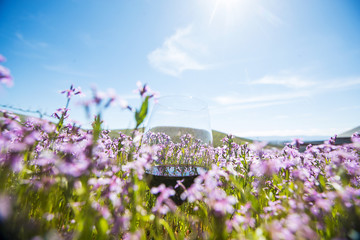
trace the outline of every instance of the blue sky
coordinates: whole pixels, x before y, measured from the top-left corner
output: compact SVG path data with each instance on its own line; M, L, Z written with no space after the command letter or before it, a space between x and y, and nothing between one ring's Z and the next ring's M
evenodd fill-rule
M58 93L72 85L80 86L88 97L92 85L103 91L112 88L132 104L139 104L133 92L137 81L145 82L162 96L174 94L189 95L201 98L209 104L212 128L241 136L294 135L333 135L360 125L360 3L356 1L295 0L291 1L270 0L266 1L234 0L182 0L176 1L154 0L123 1L67 0L61 1L19 0L15 1L3 0L0 4L0 53L8 59L3 65L11 70L15 85L11 88L2 87L0 91L0 103L26 109L40 110L49 114L65 104L65 98ZM131 114L119 108L110 108L105 113L106 126L110 128L127 128L133 126ZM86 125L88 121L82 108L75 98L70 107L72 118Z

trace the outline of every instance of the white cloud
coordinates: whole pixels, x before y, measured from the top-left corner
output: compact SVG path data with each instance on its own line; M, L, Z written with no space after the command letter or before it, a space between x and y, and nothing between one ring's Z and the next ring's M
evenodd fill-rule
M15 35L17 38L19 40L26 45L32 48L44 48L48 47L48 43L39 41L30 41L24 38L24 37L21 33L17 32L16 31Z
M63 74L75 76L84 77L97 77L91 74L91 73L75 70L71 68L67 65L44 65L43 67L48 70Z
M177 77L180 76L183 71L190 70L202 70L207 69L207 66L199 62L194 58L193 53L205 48L202 46L200 46L190 39L189 35L191 34L192 30L192 25L182 29L178 29L175 34L166 39L161 47L156 49L149 54L148 55L148 60L151 66L160 71L166 74Z
M287 115L277 115L279 116L274 116L274 119L280 120L284 119L288 119L291 118Z
M290 100L298 98L308 97L312 94L311 93L307 91L303 91L301 92L276 94L272 95L266 95L254 97L243 97L243 98L236 96L219 96L214 98L213 100L217 103L223 105L233 105L237 104L254 103L267 103L277 101L286 100Z
M360 105L355 106L353 105L354 106L349 106L341 107L336 110L340 111L344 111L355 110L360 109Z
M290 102L288 101L271 101L273 102L268 102L252 103L238 104L234 104L218 107L210 107L209 110L212 116L213 115L222 115L229 112L233 112L237 110L260 108L261 108L278 105L287 104Z
M259 108L287 104L292 104L297 101L312 97L318 94L323 94L330 92L340 91L346 88L360 86L360 78L345 78L341 79L315 82L303 80L301 77L280 77L266 76L258 80L245 83L248 84L265 84L284 85L296 89L296 90L284 92L285 91L266 95L251 96L229 95L220 95L211 99L217 104L210 109L212 114L223 114L229 112L233 112L234 110Z
M249 84L253 84L272 85L280 85L285 86L291 88L302 88L311 86L315 85L315 82L303 79L301 77L295 76L265 76L261 78L260 79L249 82Z
M338 89L350 87L360 85L360 77L348 78L347 77L336 79L319 80L317 82L309 80L301 76L282 74L277 75L279 76L273 75L267 75L259 79L251 81L247 81L246 84L253 85L277 85L284 86L289 88L298 89L303 88L312 87L312 89L333 89L337 90Z
M330 89L334 89L345 88L353 86L360 85L360 78L349 78L347 79L343 79L333 80L323 84L322 86L325 88Z
M236 110L251 109L267 107L278 105L290 104L301 99L310 97L313 93L310 91L298 91L300 92L281 93L269 95L265 95L253 97L242 97L234 95L230 96L228 95L218 96L211 99L219 106L213 106L210 110L211 114L217 115L236 111Z
M238 136L251 137L255 137L260 136L264 137L269 136L284 136L282 137L289 136L331 136L340 131L339 129L323 129L314 128L310 129L282 129L264 130L260 130L242 131L234 133L234 134Z

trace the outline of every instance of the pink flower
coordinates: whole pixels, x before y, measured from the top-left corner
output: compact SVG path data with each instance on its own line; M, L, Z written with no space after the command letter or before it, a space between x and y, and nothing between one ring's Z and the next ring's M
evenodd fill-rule
M117 102L122 109L127 109L132 110L132 108L131 108L126 100L119 97L118 96Z
M204 191L203 186L199 183L195 182L195 183L191 185L188 189L181 194L181 199L183 200L187 199L190 203L194 202L197 200L201 200L203 196L202 193Z
M1 65L0 66L0 83L4 84L8 87L12 87L13 86L13 82L12 78L10 74L10 70L5 67Z
M6 58L2 55L0 53L0 62L5 62L6 60Z
M157 93L152 91L147 85L148 84L144 84L144 85L139 81L135 84L137 85L137 89L133 92L139 93L142 98L145 98L147 96L150 98L154 97L157 98Z
M72 85L71 84L70 89L62 91L61 92L62 94L66 94L67 98L70 99L73 95L77 95L82 93L80 87L76 88L72 87L74 86Z
M296 138L297 139L294 139L292 143L291 144L291 145L295 145L297 149L299 149L301 144L305 143L300 139Z
M171 188L167 187L163 184L162 184L157 187L153 187L151 190L151 193L154 194L159 194L159 196L157 198L156 203L152 210L154 212L161 214L165 214L170 211L175 211L176 209L176 207L174 203L170 198L170 197L175 195L175 191Z
M12 202L9 196L1 194L0 197L0 222L9 218L12 213L12 209L11 202Z
M57 112L54 112L51 116L55 118L60 119L62 115L64 115L64 119L68 118L69 116L68 111L70 110L66 108L60 108L55 111Z
M249 215L243 215L235 214L231 220L227 221L227 229L230 233L234 228L236 231L240 231L241 228L247 229L249 227L254 227L255 225L255 219L253 218Z
M139 229L138 231L136 231L132 233L130 232L125 234L124 236L124 240L138 240L142 239L142 233Z

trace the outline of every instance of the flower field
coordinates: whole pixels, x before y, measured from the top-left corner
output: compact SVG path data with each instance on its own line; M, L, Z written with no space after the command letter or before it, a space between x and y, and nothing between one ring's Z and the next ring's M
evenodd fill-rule
M230 134L224 138L221 148L205 145L188 135L183 136L180 143L174 143L164 134L153 134L148 142L142 141L142 133L136 130L142 125L147 113L148 105L154 94L145 86L139 86L138 91L142 99L142 105L136 110L122 102L122 107L133 111L136 122L135 131L129 136L119 133L117 137L111 138L108 131L102 129L101 112L117 99L113 96L102 97L94 92L93 98L83 104L86 109L96 106L98 110L91 130L84 130L74 124L67 123L69 101L79 90L72 87L64 92L67 99L66 107L58 110L54 115L58 120L56 124L34 118L22 121L14 114L4 111L0 124L0 239L334 239L360 239L360 135L353 135L351 144L335 146L332 139L322 145L308 146L304 154L298 151L300 141L296 140L281 150L267 147L265 143L258 143L238 145ZM202 171L189 188L183 190L181 198L186 202L178 206L170 199L178 188L185 188L180 180L175 189L162 185L150 189L145 178L146 170L156 164L169 164L173 163L190 163L206 167L208 171Z

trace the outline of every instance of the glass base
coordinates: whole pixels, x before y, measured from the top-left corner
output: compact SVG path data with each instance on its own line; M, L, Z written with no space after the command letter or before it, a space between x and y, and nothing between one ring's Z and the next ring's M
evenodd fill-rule
M208 170L204 167L193 165L159 165L151 168L151 169L147 170L145 174L147 183L150 188L154 187L158 187L159 185L163 184L167 187L172 187L175 191L175 195L171 197L175 204L179 206L185 201L181 199L181 194L185 191L180 185L176 189L174 188L177 184L177 181L183 180L182 183L188 189L193 183L196 177L200 176L200 171L204 171Z

